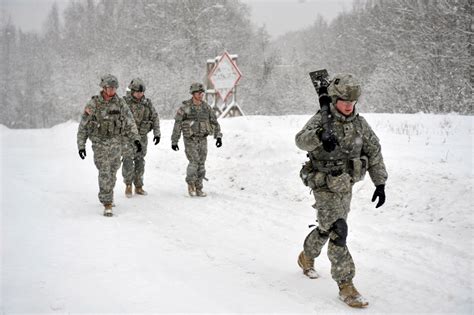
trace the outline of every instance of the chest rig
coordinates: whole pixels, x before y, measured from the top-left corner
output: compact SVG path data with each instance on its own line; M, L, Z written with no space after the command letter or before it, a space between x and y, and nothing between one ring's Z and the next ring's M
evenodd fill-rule
M187 108L185 108L185 118L183 121L182 130L183 128L183 135L186 137L198 136L199 137L205 137L211 134L212 130L209 119L210 115L210 108L207 104L203 103L199 106L193 104L187 105Z
M345 121L335 120L333 123L333 130L338 140L338 144L333 152L326 152L321 146L308 154L310 158L313 168L317 171L337 176L343 173L347 173L354 177L355 182L366 172L362 169L367 167L367 157L362 156L363 134L362 125L357 116L356 118L350 121Z
M138 131L140 135L146 135L150 131L151 131L153 127L152 114L150 106L151 106L149 99L145 98L139 101L137 101L130 96L126 96L125 99L131 111L135 121Z
M110 102L106 103L101 101L97 95L91 98L93 106L89 115L89 119L87 126L88 133L92 136L108 139L121 135L124 129L126 124L124 115L122 114L120 100L117 98L113 98Z

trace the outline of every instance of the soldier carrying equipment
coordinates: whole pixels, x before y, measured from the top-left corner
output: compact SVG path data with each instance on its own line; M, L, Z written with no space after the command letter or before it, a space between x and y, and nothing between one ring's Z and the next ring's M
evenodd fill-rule
M331 263L331 276L338 283L340 300L352 307L365 307L369 304L356 289L352 281L355 275L355 266L348 248L348 224L347 220L350 209L353 185L364 178L367 171L376 187L372 200L379 198L378 207L385 202L385 185L387 174L383 160L379 140L365 119L357 113L355 106L360 94L360 85L352 74L338 74L329 82L326 70L319 70L310 74L313 83L319 95L321 110L316 113L296 136L295 141L298 148L307 152L310 159L301 170L300 175L305 185L311 188L316 202L313 207L317 209L317 218L318 226L309 233L303 243L303 251L298 257L298 264L308 278L315 278L314 259L319 256L324 245L328 243L327 253Z

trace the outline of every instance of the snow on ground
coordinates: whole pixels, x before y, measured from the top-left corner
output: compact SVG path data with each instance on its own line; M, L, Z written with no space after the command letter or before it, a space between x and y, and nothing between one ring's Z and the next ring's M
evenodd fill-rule
M473 314L473 202L472 197L473 117L450 115L402 115L374 114L365 116L380 137L389 174L386 205L376 210L370 200L374 188L369 178L354 187L348 244L357 266L356 285L371 303L366 310L352 310L337 299L337 288L330 275L330 268L325 249L315 263L322 277L314 281L304 277L296 263L303 241L315 219L312 196L299 180L298 173L306 155L294 145L294 137L310 116L261 117L255 116L220 120L224 134L222 149L217 149L209 137L207 198L191 198L186 195L184 145L178 153L170 149L171 121L162 121L163 142L154 147L150 140L144 186L150 195L125 199L120 170L115 191L115 218L105 218L98 200L97 172L89 142L86 161L79 160L76 147L77 124L70 122L46 130L10 130L1 126L1 287L0 312L5 313L122 313L126 312L237 313L440 313Z

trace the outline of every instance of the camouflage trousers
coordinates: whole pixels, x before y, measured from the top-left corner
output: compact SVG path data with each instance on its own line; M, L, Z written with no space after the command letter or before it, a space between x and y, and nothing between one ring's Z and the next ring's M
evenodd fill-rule
M313 193L316 201L313 207L317 209L317 213L318 227L308 234L304 242L304 254L313 259L320 255L322 248L329 239L327 252L331 265L331 274L333 279L337 282L351 280L355 275L355 266L351 255L346 245L340 246L333 242L339 237L332 228L334 223L339 219L347 220L347 217L350 210L350 204L352 195L351 191L344 193L335 193L328 190L315 190Z
M92 147L94 154L94 162L99 172L98 176L99 190L98 196L101 203L104 204L113 204L113 191L116 180L116 175L121 163L121 145L119 141L115 143L103 144L93 143Z
M189 184L194 184L197 189L202 189L203 185L203 180L206 174L205 163L207 155L207 137L194 137L192 138L184 138L185 152L189 163L187 167L186 178L186 182Z
M131 185L132 183L137 187L142 187L145 168L145 158L147 151L147 147L148 139L146 135L140 138L140 142L142 146L142 152L136 152L137 149L135 145L132 140L125 141L122 147L122 163L123 161L122 170L122 174L125 185Z

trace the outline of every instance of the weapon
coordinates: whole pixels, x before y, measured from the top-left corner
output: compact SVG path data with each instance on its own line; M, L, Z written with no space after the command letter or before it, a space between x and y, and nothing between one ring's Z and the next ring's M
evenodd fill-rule
M330 83L328 73L326 69L314 71L309 73L312 82L314 86L319 97L319 101L321 110L321 120L323 131L321 135L321 140L323 143L324 149L328 152L332 152L335 148L337 143L337 139L332 129L331 121L329 117L329 107L331 102L331 98L328 94L328 87Z
M309 73L311 80L318 94L319 95L323 94L327 94L327 87L328 87L330 83L328 79L329 77L328 73L326 69L324 69L315 71Z

